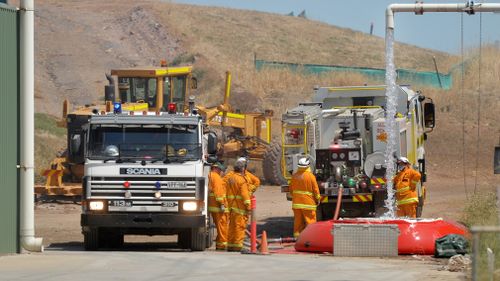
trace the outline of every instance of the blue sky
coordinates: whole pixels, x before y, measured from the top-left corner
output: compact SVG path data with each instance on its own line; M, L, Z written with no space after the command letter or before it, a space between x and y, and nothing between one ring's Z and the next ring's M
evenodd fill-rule
M414 3L414 0L346 0L342 1L336 0L175 0L175 2L212 6L217 6L262 11L280 14L286 14L293 11L295 15L306 9L306 15L309 19L321 21L334 25L369 33L371 23L373 22L375 35L383 37L385 33L385 10L388 5L394 3ZM461 15L457 13L429 13L422 15L416 15L412 13L398 13L395 20L396 26L395 32L396 40L421 47L434 49L452 53L459 54L461 49ZM500 14L482 13L482 43L500 42ZM464 48L479 46L480 14L472 15L463 14L464 33ZM428 0L423 3L465 3L465 1L458 1L442 0L438 1ZM493 1L479 1L475 3L493 3Z

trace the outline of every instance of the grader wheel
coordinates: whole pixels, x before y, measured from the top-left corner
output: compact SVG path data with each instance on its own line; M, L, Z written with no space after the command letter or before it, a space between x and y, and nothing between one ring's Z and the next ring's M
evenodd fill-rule
M287 180L283 176L281 166L281 146L277 143L271 143L263 158L262 165L264 177L268 184L276 185L280 185L287 184Z

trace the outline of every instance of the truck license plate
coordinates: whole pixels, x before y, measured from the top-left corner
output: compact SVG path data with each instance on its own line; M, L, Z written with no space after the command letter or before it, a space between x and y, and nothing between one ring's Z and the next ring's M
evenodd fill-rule
M118 207L132 207L132 203L131 201L119 200L110 200L109 202L109 206Z

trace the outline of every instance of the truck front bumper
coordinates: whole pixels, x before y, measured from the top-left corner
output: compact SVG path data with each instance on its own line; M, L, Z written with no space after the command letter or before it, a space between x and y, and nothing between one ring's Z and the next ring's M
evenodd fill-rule
M191 228L204 227L206 223L206 217L201 214L195 214L191 215L181 214L149 213L107 213L103 214L81 214L81 227L96 227L119 228L177 228Z

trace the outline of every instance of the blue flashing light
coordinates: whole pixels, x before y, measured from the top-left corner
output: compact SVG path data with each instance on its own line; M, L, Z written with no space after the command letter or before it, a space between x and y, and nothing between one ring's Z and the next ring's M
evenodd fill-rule
M122 109L121 104L120 102L115 102L113 106L114 106L114 112L115 114L119 114L122 113Z
M155 184L156 189L161 189L161 184L158 180Z

